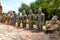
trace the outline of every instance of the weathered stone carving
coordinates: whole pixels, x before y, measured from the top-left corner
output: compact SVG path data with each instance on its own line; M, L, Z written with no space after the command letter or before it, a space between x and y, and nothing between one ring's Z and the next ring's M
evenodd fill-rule
M26 28L26 14L25 10L23 10L22 15L22 27L25 28Z
M18 25L18 27L20 27L21 19L20 13L17 17Z
M33 29L33 28L34 16L31 8L29 11L28 21L29 19L29 29Z
M44 28L46 32L50 32L55 33L56 31L56 34L60 27L60 21L58 19L57 21L57 16L56 15L52 17L51 21L47 21L45 26L42 27Z
M6 16L7 20L6 18L7 22L7 24L10 24L10 15L11 15L9 11Z
M43 15L41 8L38 9L37 20L37 26L39 31L42 31L42 26L44 25L45 15L44 13Z

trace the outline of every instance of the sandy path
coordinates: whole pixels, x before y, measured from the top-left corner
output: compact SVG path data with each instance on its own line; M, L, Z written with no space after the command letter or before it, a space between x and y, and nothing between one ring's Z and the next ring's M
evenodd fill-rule
M0 25L0 40L49 40L49 38L47 37L50 37L42 32L31 32L30 30L18 29L15 27L9 25L1 24Z

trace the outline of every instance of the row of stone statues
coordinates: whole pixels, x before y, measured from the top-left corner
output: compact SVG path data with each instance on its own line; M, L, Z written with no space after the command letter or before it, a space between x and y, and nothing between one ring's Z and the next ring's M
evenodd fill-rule
M42 12L41 8L39 8L38 11L37 15L35 17L34 15L31 8L29 11L29 15L27 17L26 12L24 9L22 12L22 17L21 15L17 15L12 12L0 17L0 22L4 22L3 23L5 22L7 24L14 25L15 26L17 20L18 25L16 26L20 27L21 20L22 22L22 27L25 28L26 28L26 22L28 18L29 28L29 29L33 29L34 19L36 19L37 23L38 30L41 31L42 29L43 24L44 26L45 16Z
M14 13L13 12L10 13L9 11L8 14L5 15L3 16L0 15L0 23L5 23L5 24L9 24L15 26L17 21L17 27L19 28L19 27L22 27L20 26L21 24L20 24L22 22L22 26L23 28L26 28L26 25L27 23L26 23L28 18L29 29L31 29L32 30L33 29L34 21L36 21L37 27L39 31L43 31L43 30L47 32L49 31L56 31L58 29L60 30L60 21L58 20L56 15L52 17L51 21L47 21L45 26L43 26L44 25L44 21L45 21L45 14L42 12L41 8L38 9L38 13L35 15L33 14L32 9L29 10L29 15L28 16L26 15L26 11L24 10L22 11L22 16L19 14L19 15L17 15ZM36 19L36 20L35 20Z
M46 25L44 27L43 25L43 30L47 33L51 33L56 35L60 35L60 21L59 21L57 16L55 14L50 21L46 21Z
M42 12L41 8L38 9L38 14L36 15L36 19L35 17L32 11L32 9L29 10L29 15L27 17L26 14L25 10L23 10L22 15L23 16L18 15L17 19L18 17L18 27L20 27L20 19L22 19L22 24L23 28L26 28L26 18L28 18L29 28L29 29L33 29L34 20L35 18L37 22L37 26L39 31L42 31L42 26L44 25L45 17L45 16Z

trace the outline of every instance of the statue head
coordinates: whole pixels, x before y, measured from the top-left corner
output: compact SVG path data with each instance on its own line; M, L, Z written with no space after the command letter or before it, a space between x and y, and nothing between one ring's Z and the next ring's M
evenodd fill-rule
M52 20L57 20L57 16L56 15L52 17Z
M41 14L42 12L41 6L38 10L38 13Z
M32 9L30 9L29 12L29 14L32 14Z
M27 11L23 10L22 15L26 14L26 12Z
M57 15L53 16L51 21L53 22L51 23L56 23L57 21L57 16L55 16Z

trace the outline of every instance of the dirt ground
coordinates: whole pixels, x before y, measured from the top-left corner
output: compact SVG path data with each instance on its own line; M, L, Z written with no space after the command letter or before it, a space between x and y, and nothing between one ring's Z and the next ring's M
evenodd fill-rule
M36 29L32 30L21 28L19 29L15 26L14 26L3 24L0 23L0 40L52 40L48 37L50 36L48 35L43 32L38 32Z

